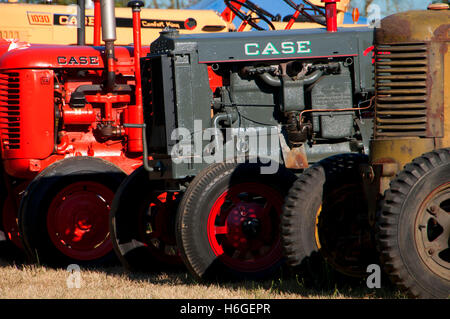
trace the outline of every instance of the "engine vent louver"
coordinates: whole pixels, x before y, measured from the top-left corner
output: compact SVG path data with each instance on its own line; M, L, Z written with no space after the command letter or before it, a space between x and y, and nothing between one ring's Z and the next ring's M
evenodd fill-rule
M20 149L20 86L19 73L13 72L4 72L0 74L0 134L2 146L5 149Z
M375 77L377 94L376 103L376 110L375 137L380 138L403 137L422 137L426 136L427 126L427 94L428 50L426 44L422 43L417 43L413 44L383 45L378 45L375 50Z

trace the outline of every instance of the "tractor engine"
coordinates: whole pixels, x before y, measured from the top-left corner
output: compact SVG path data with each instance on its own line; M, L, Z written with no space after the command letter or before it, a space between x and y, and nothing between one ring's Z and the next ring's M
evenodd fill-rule
M365 120L355 111L367 108L373 89L370 52L373 33L367 29L351 29L332 34L309 30L288 30L281 33L272 32L240 33L221 35L204 35L184 36L169 30L161 33L161 37L151 44L151 53L146 61L147 69L151 70L152 86L147 107L151 102L152 121L148 127L149 153L178 154L172 147L180 141L170 136L175 128L185 128L195 133L194 120L200 120L203 128L226 129L278 128L284 159L289 168L305 168L307 163L335 153L364 151L365 131L371 128L371 120ZM192 176L198 167L181 164L173 164L167 161L167 165L172 166L173 177ZM292 150L303 149L293 155Z
M126 155L142 151L125 146L128 129L122 127L129 114L129 105L134 103L132 91L134 84L134 68L131 48L120 47L116 49L117 63L116 84L112 92L104 92L105 69L101 50L93 47L65 47L32 45L31 47L12 50L3 55L0 64L1 89L3 98L0 103L3 110L1 137L2 156L7 174L19 178L31 178L53 162L68 156L97 156L108 158L113 162L119 163L123 170L129 174L140 162L133 159L127 159Z

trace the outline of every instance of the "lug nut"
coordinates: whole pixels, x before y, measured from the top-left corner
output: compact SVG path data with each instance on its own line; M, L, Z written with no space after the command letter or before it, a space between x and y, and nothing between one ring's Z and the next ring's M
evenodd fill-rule
M429 210L430 214L434 216L436 216L436 209L437 211L436 205L435 207L434 205L430 207Z

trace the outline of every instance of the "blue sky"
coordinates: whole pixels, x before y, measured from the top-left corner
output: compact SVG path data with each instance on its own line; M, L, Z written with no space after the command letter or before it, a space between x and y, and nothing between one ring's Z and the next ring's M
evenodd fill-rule
M430 0L374 0L373 3L379 5L381 12L380 12L382 17L397 12L410 10L417 9L422 9L422 10L427 8L428 4L433 2ZM362 13L366 0L352 0L351 5L358 8Z
M374 0L373 4L379 5L381 18L385 16L393 13L415 9L426 9L428 5L433 1L431 0ZM258 4L263 8L270 11L275 11L278 10L283 12L276 12L279 13L283 13L287 10L292 10L281 0L252 0L254 3ZM220 11L224 6L223 0L200 0L198 5L194 7L201 8L208 8ZM363 16L364 8L366 0L351 0L351 6L360 9L361 16ZM302 1L300 0L292 0L298 4ZM145 0L148 4L152 0ZM188 2L188 0L179 0L181 1Z

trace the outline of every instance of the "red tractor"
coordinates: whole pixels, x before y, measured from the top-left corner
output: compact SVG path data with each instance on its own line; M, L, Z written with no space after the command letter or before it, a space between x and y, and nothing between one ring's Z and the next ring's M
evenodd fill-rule
M140 35L134 34L137 50L132 47L113 47L116 39L115 28L114 1L104 0L101 9L102 33L105 46L40 45L3 41L0 45L0 146L2 161L1 201L2 205L0 228L9 240L18 246L22 246L33 261L50 264L65 264L72 262L102 262L114 257L109 231L108 215L115 191L124 178L142 164L142 133L140 129L126 127L127 123L143 123L142 100L139 56L149 53L149 47L140 48ZM140 23L137 11L143 3L134 3L133 23ZM100 25L97 13L96 18L96 35L99 40ZM101 4L97 0L96 5L99 13ZM144 79L144 86L150 79Z

